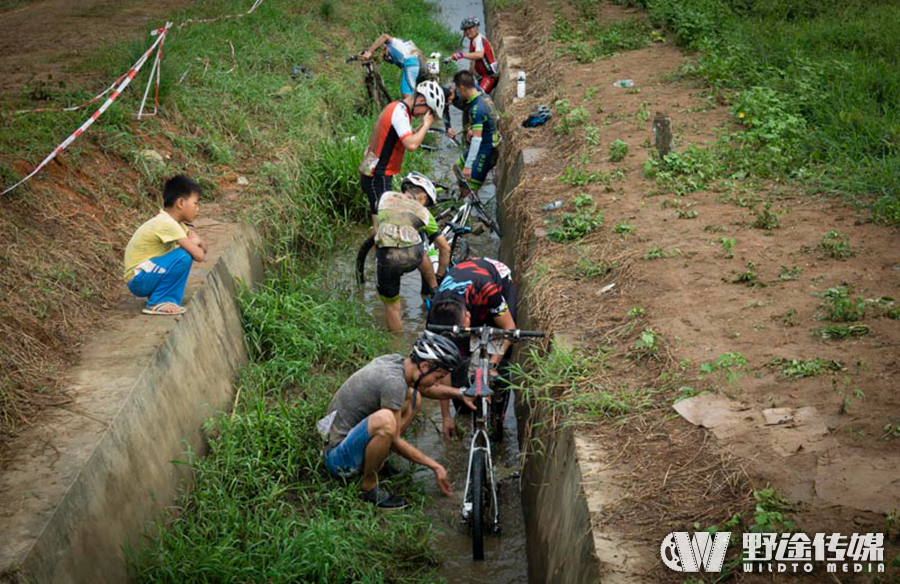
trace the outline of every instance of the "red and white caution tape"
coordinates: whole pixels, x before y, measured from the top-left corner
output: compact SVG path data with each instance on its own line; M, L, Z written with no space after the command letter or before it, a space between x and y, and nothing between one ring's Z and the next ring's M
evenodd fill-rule
M144 65L152 52L160 47L173 23L167 23L165 27L154 31L159 36L151 46L122 78L120 83L99 109L74 132L53 150L31 173L15 184L3 191L0 196L4 195L14 189L34 176L67 147L98 119L121 94ZM162 54L158 50L156 55Z

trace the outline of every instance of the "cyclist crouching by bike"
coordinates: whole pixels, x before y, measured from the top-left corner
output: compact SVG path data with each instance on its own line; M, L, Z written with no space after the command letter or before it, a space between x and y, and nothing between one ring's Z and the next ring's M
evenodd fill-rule
M444 110L444 94L440 85L433 81L425 81L418 86L414 95L406 96L402 99L391 103L382 111L377 120L359 168L361 189L366 193L374 226L377 232L378 222L377 216L378 202L382 194L391 189L392 177L400 172L405 152L417 150L422 143L435 118L441 118ZM413 132L412 118L422 118L422 125Z
M461 157L458 163L471 188L476 191L481 187L489 171L496 165L499 153L499 146L501 138L499 131L499 120L491 99L477 89L473 75L467 71L459 71L454 76L455 91L464 101L470 125L467 133L468 149L465 158Z
M434 184L421 173L413 172L403 178L401 193L389 191L382 195L378 205L378 226L375 237L377 290L385 306L386 326L390 332L402 331L401 281L402 275L418 268L429 290L434 291L445 274L450 261L451 248L445 237L440 233L438 225L427 207L436 203L437 196ZM439 257L438 269L436 275L426 248L426 239L438 249Z
M451 56L451 60L467 59L472 62L472 69L478 76L477 82L480 89L485 93L490 94L496 86L499 76L499 64L491 44L486 37L479 32L480 22L478 18L471 17L463 20L460 27L464 34L464 43L468 39L468 52L459 52Z
M421 405L419 394L432 399L445 399L462 394L456 389L437 382L459 366L460 357L456 344L444 337L425 330L415 343L408 358L396 353L378 357L347 379L331 400L326 415L318 424L319 430L327 440L324 455L326 468L332 476L347 478L362 474L363 499L381 508L399 508L407 505L404 500L388 493L378 487L378 473L391 451L413 462L431 468L441 493L447 496L453 493L445 468L401 437ZM462 396L468 406L474 410L474 400Z
M432 306L427 317L427 324L468 327L491 326L507 330L516 329L517 288L512 280L511 270L503 263L490 258L477 258L462 262L449 269L432 301ZM467 386L469 347L467 341L460 341L458 345L463 359L461 366L452 373L452 385L460 387ZM505 340L499 352L490 356L490 375L495 376L503 372L512 342ZM455 427L455 422L450 414L448 402L441 402L442 431L447 438L451 437ZM508 401L508 391L498 391L493 398L503 415Z
M365 60L369 60L379 47L383 47L383 56L386 62L393 64L401 69L401 83L400 92L403 97L412 96L416 87L427 78L427 69L424 61L424 56L412 41L406 41L383 33L361 56Z

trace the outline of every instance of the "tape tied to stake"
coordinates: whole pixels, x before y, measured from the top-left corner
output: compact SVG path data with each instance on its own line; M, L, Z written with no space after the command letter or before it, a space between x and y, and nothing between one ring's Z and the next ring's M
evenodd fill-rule
M159 49L173 23L169 22L162 29L157 29L158 37L151 46L138 60L121 79L120 83L115 88L112 93L96 112L51 152L32 172L15 184L0 192L0 196L4 195L11 191L34 176L65 149L97 120L123 92L144 65L154 50L158 51L156 56L160 57L161 53Z

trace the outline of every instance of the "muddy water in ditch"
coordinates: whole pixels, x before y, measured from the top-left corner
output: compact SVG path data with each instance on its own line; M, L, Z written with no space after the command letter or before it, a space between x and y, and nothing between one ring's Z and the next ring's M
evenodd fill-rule
M429 502L425 510L433 522L437 544L444 561L440 574L450 583L521 583L527 581L526 537L518 481L519 457L513 406L509 406L506 421L505 440L493 451L500 487L502 533L485 538L485 561L474 562L471 557L471 538L460 514L467 464L470 421L465 416L457 424L467 430L464 439L445 442L439 434L441 419L438 403L426 399L417 420L406 437L421 450L443 464L448 470L454 490L453 497L443 497L436 488L431 470L421 468L415 475L426 490ZM417 271L403 277L401 291L403 310L404 330L396 342L396 350L404 354L423 327L426 311L420 293L421 281ZM384 323L384 309L375 289L374 254L370 254L367 263L366 283L359 290L360 298L378 323ZM453 183L451 165L459 154L450 141L444 140L433 154L432 178L448 184ZM474 15L483 20L481 1L463 0L455 2L441 2L442 15L446 23L456 29L463 18ZM469 235L471 256L498 257L499 239L486 232L480 235ZM494 185L489 183L479 193L489 210L494 210ZM459 130L459 112L451 110L453 125ZM353 265L355 250L350 250L347 259L347 270Z

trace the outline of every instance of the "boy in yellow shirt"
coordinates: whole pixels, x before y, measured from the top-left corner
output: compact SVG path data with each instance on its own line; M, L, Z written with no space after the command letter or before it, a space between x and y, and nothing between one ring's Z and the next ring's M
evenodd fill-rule
M181 306L184 290L193 261L203 261L207 250L205 243L189 226L197 217L199 210L199 199L202 189L196 182L183 175L177 175L166 181L163 191L164 208L158 215L144 223L134 234L126 247L124 259L126 281L129 289L135 296L148 298L147 304L141 312L152 315L176 315L185 313L185 308Z

